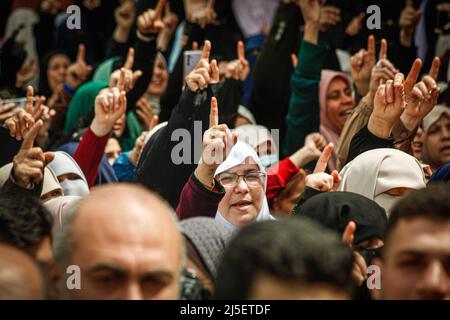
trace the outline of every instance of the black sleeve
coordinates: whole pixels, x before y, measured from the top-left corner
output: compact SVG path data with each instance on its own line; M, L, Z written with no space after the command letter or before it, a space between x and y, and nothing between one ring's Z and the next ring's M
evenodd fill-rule
M234 128L235 121L237 116L237 112L241 99L243 95L243 83L244 82L230 78L225 80L219 92L218 99L220 123L225 123L230 128Z
M213 95L217 95L218 89L218 85L212 85L206 90L197 92L193 92L186 88L183 93L177 105L173 111L166 127L157 132L149 141L141 156L144 160L138 164L135 181L158 193L171 204L173 208L177 207L180 195L183 188L190 176L194 171L201 157L202 143L203 133L208 129L209 125L210 100Z
M255 116L257 123L267 127L280 129L280 137L283 137L286 129L285 118L288 109L290 96L290 79L293 71L293 67L291 57L291 53L297 53L302 18L298 6L291 4L287 5L281 3L278 9L269 35L266 39L264 47L258 57L252 74L254 85L249 107Z
M394 48L389 48L388 54L388 58L394 65L401 72L406 75L408 74L413 63L416 57L416 53L417 49L413 44L411 47L405 47L399 44L392 47Z
M106 51L106 55L105 59L111 58L117 56L126 56L128 52L128 49L130 45L128 40L126 43L120 43L116 41L113 37L111 37L108 43Z
M365 152L373 149L382 148L394 148L394 140L392 136L387 139L383 139L376 136L371 133L368 129L367 125L361 129L352 139L350 144L348 156L346 163L350 162L359 155Z
M16 140L10 136L8 129L4 128L5 127L0 126L0 167L1 167L8 163L12 162L14 156L16 155L20 148L21 144L21 142Z

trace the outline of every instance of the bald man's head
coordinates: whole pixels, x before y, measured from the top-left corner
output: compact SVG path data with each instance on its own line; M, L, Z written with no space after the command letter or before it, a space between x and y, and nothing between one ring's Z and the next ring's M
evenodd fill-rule
M15 248L8 245L0 245L0 300L40 300L45 299L45 286L41 271L32 258L25 253Z
M79 202L72 214L64 222L61 235L66 245L57 242L55 256L60 266L77 265L81 270L81 290L64 290L67 294L66 298L85 299L150 299L154 298L173 299L178 298L182 255L182 242L173 211L161 198L139 186L126 184L115 184L94 189L89 196ZM61 250L66 251L61 256Z

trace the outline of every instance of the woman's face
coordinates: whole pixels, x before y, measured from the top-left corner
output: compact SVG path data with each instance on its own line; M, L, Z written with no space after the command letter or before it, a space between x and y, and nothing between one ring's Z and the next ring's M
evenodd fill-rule
M342 130L348 117L355 106L354 99L353 101L351 88L342 78L334 78L328 87L326 98L326 108L328 117L338 130Z
M446 115L442 115L437 122L432 125L428 131L425 141L425 145L432 167L438 167L446 163L450 163L450 118Z
M416 159L421 160L422 154L422 149L424 137L423 136L424 133L422 128L420 127L419 127L411 145L412 149L413 155Z
M229 187L225 188L225 195L219 204L219 210L227 220L236 226L242 226L248 224L256 219L262 207L265 195L264 188L264 178L261 178L261 183L256 187L249 187L242 177L239 177L237 183L234 187ZM255 164L241 164L226 171L226 172L241 175L259 171L259 167Z
M164 93L167 88L168 84L168 79L169 75L167 70L164 64L161 60L162 59L157 58L155 61L152 79L148 87L148 91L147 92L152 95L157 97L161 97Z
M122 151L122 150L118 141L114 138L109 138L107 144L105 148L105 154L107 158L110 165L113 166L114 162L119 156Z
M48 85L52 92L56 92L61 88L65 81L67 70L70 64L70 59L66 55L62 54L57 54L51 57L48 65L47 72Z

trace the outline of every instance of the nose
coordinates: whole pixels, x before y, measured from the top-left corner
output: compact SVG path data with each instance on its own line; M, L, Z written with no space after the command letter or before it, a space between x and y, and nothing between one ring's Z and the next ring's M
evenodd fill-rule
M446 271L441 261L437 260L433 260L427 267L423 275L422 279L418 281L417 288L421 299L434 299L432 300L444 299L450 295L450 281L449 276Z
M126 289L125 287L125 291L123 299L126 300L143 300L144 298L139 284L135 282L130 282L132 283L128 283Z
M238 180L234 190L235 190L236 193L245 193L249 192L249 189L247 184L242 176L240 176L239 178L238 176Z
M350 93L349 95L348 95L344 93L342 95L341 104L348 105L353 104L353 98Z
M442 138L445 139L449 139L450 137L450 127L449 129L446 125L445 127L444 125L442 133Z

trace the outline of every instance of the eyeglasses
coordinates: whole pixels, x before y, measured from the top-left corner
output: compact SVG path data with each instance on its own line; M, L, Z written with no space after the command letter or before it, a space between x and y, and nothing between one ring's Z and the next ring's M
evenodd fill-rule
M262 186L264 182L264 178L266 177L266 173L257 171L253 171L243 175L238 175L240 174L226 172L219 174L217 178L218 180L224 188L230 188L235 187L238 183L239 178L242 177L247 186L251 188L256 188Z

